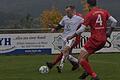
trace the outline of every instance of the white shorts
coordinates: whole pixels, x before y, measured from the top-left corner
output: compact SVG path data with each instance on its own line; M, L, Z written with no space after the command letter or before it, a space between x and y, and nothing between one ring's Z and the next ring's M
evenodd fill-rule
M64 38L64 43L61 50L62 50L67 46L71 48L75 42L76 38L74 38L70 40L68 42L66 41L65 40Z

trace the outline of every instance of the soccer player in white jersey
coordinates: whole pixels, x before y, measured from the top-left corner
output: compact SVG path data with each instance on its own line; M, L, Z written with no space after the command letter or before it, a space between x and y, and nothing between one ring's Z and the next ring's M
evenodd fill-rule
M70 55L71 52L76 43L80 42L78 41L79 42L75 42L76 38L74 38L68 41L70 42L67 42L66 39L68 35L72 35L77 30L80 25L80 24L84 22L84 19L83 18L78 15L80 14L76 14L75 7L73 6L67 6L65 9L66 14L62 19L56 28L52 29L52 32L58 31L59 29L64 28L64 32L62 33L62 37L65 42L63 49L62 48L61 53L53 63L47 63L47 66L51 69L56 63L60 61L60 63L58 67L57 65L58 72L61 72L62 71L65 59L68 59L73 65L74 66L76 67L71 68L73 69L71 70L75 70L78 66L75 66L77 64L78 65L78 60L74 57L71 55ZM66 54L69 54L69 55L66 56Z

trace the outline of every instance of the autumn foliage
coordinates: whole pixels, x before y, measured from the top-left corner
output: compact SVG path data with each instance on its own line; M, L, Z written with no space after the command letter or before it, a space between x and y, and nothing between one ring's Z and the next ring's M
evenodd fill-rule
M41 15L40 16L40 21L41 25L45 28L49 28L53 27L59 23L59 22L62 18L63 17L61 12L57 9L55 8L54 8L47 10L43 11Z

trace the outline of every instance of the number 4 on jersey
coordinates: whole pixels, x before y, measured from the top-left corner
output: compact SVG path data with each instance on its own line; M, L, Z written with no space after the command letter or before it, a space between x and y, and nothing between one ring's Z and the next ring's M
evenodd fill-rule
M99 25L102 26L102 18L100 14L99 13L96 21L97 24L101 24Z

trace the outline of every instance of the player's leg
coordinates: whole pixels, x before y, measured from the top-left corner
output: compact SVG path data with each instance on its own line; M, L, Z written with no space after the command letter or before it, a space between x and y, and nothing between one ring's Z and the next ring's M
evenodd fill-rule
M62 58L64 58L62 50L63 52L64 48L64 45L65 47L66 43L63 43L61 51L61 53L56 56L55 57L53 61L51 62L47 62L46 65L50 68L48 69L52 69L53 65L54 67L59 61L61 65L64 65L62 63L64 59ZM63 38L63 40L64 40L64 39ZM62 62L60 62L60 61L61 61Z
M61 54L57 55L55 58L52 62L47 62L46 64L47 64L48 67L49 67L49 69L52 69L52 67L54 67L60 60L62 61L60 63L62 67L63 67L64 64L63 65L64 57L62 51ZM73 66L72 68L73 71L79 67L78 60L77 60L78 59L72 56L72 55L68 56L68 59ZM70 54L73 48L78 44L74 43L74 39L69 44L67 44L68 46L73 46L68 50ZM79 41L77 40L77 41ZM72 42L72 43L71 43ZM78 43L79 43L79 42ZM73 43L74 43L74 44ZM65 45L64 46L65 46ZM59 70L59 69L58 70Z
M70 55L69 57L68 55L68 60L69 60L72 65L73 63L73 66L71 70L73 71L77 69L78 67L79 69L79 66L78 59ZM77 36L75 39L75 41L71 48L71 50L69 54L73 53L72 52L72 49L76 47L76 46L80 44L80 36Z
M55 60L54 58L53 62L46 62L46 66L47 65L49 69L51 69L62 59L64 59L62 58L63 56L62 52L60 55L59 53L56 57L55 55ZM71 55L70 56L69 54L68 59L72 65L73 65L72 70L73 71L79 67L78 64L78 59L74 57ZM62 61L63 61L64 60L62 60ZM63 66L63 65L62 64L62 66Z
M63 53L61 52L60 54L56 55L55 56L54 60L51 62L47 62L46 65L47 65L49 69L51 69L62 59Z
M57 66L58 72L60 72L61 74L64 64L65 60L68 58L70 47L66 46L62 52L63 54L62 58L59 65Z
M47 62L46 64L50 70L51 69L59 62L60 62L61 58L62 59L63 53L61 52L60 54L56 55L53 61L51 62ZM78 59L74 57L71 55L70 56L69 54L68 59L73 66L72 68L73 72L76 68L80 67L78 65ZM63 61L64 60L62 60L62 61Z
M60 69L60 73L62 71L64 64L65 60L67 59L69 54L71 50L71 46L74 44L75 40L75 38L72 39L68 41L70 42L66 42L64 49L62 51L63 55L59 65L58 67L57 65L58 73Z
M102 41L104 42L97 42L96 48L94 48L94 51L97 51L104 47L104 46L106 42L107 41ZM98 76L94 77L92 77L91 80L100 80Z
M78 59L74 57L71 55L70 55L72 52L73 48L75 48L79 43L80 45L80 36L78 36L70 40L68 44L65 45L71 47L69 51L69 56L67 58L73 66L71 70L73 71L77 69L79 66Z
M67 57L67 61L68 59L69 61L73 66L71 70L73 71L77 69L79 67L78 60L78 59L73 56L69 54ZM64 61L65 57L63 55L60 63L57 67L59 73L63 71L62 70L64 66Z
M72 68L71 70L73 71L76 70L79 67L79 64L78 64L78 59L71 55L70 54L72 50L72 47L71 50L69 50L69 54L67 58L71 64L74 66ZM64 56L61 57L62 60L61 60L61 65L57 66L58 72L61 72L61 68L63 68L64 67L64 63L62 63L62 62L64 62ZM60 68L60 67L62 67Z
M69 62L73 65L71 69L73 71L77 69L78 67L79 69L79 66L78 59L74 57L71 55L69 55L68 58Z
M86 76L84 75L81 76L80 79L85 79L88 75L88 74L91 75L92 77L96 77L97 75L96 74L92 69L88 61L88 58L90 54L84 49L81 49L80 53L80 57L79 62L80 64L87 73L88 73ZM83 76L84 76L84 77L83 78Z
M81 49L80 56L80 63L81 65L87 73L91 76L93 80L99 80L99 77L98 79L97 75L92 69L88 61L89 60L87 60L90 55L88 52L83 49ZM87 76L83 78L85 78L89 75L85 75ZM81 76L81 78L82 78L82 77Z
M88 60L88 58L91 54L95 52L96 47L97 46L93 45L93 41L91 42L90 38L82 49L81 48L80 54L80 58L79 62L86 72L91 76L93 80L99 80L99 77L98 79L97 75L92 69ZM82 77L79 79L84 79ZM84 77L85 79L88 75L85 77Z

